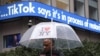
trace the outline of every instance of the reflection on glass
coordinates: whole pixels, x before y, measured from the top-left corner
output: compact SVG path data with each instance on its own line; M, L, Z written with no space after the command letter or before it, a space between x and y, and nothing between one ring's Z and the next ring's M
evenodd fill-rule
M89 18L94 20L97 21L98 19L98 1L96 0L91 0L87 1L89 2Z
M3 37L4 43L4 48L9 48L19 46L20 34L15 34L11 35L8 35Z

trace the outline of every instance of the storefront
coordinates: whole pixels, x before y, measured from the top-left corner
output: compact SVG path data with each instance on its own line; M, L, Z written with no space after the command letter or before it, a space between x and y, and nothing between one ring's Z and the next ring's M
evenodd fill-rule
M32 25L36 24L40 22L47 21L49 21L53 19L53 21L55 21L71 25L74 29L75 27L75 31L78 33L79 37L85 39L85 38L89 38L90 36L90 35L87 34L91 34L91 39L92 38L98 40L98 39L100 35L100 22L93 21L89 19L87 19L83 17L70 13L66 11L61 10L57 8L46 5L41 3L35 2L17 2L12 4L1 6L0 5L1 10L0 8L0 43L1 47L0 45L0 50L2 50L2 51L8 48L14 47L19 45L18 43L23 33L28 29L30 25L27 24L30 23L29 19L30 20L31 19L31 23ZM94 32L95 33L90 33L90 32Z

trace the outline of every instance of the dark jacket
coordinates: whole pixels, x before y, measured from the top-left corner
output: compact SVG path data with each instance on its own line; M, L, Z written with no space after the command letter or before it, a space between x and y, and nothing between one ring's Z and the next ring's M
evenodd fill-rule
M53 50L51 51L47 51L49 52L42 51L40 54L40 56L65 56L64 55L61 51L57 50ZM53 55L51 55L51 54L52 54Z

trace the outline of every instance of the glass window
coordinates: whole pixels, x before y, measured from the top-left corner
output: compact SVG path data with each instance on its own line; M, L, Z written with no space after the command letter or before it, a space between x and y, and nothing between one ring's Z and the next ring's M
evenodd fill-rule
M51 5L51 1L53 0L36 0L36 1L49 5Z
M62 9L66 11L69 11L69 0L56 0L56 7Z
M23 1L37 1L35 0L20 0Z
M89 0L89 18L93 20L98 21L99 20L98 17L98 1L96 0Z
M3 37L3 44L4 48L9 48L19 46L19 42L21 37L20 38L20 34L13 34L11 35L7 35Z
M98 2L98 0L93 0L94 2Z
M18 1L22 1L20 0L5 0L6 5L7 4L12 3Z
M75 13L81 16L85 16L84 13L84 0L74 0L74 13Z

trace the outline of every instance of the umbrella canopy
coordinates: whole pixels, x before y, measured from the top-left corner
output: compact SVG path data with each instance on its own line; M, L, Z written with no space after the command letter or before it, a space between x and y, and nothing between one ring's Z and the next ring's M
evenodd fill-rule
M34 26L33 26L26 31L23 35L19 43L22 45L23 45L27 47L34 48L38 48L39 49L43 48L43 39L50 38L54 39L55 43L54 46L58 49L69 49L83 46L79 38L75 32L69 25L61 23L53 22L43 22L38 24Z

